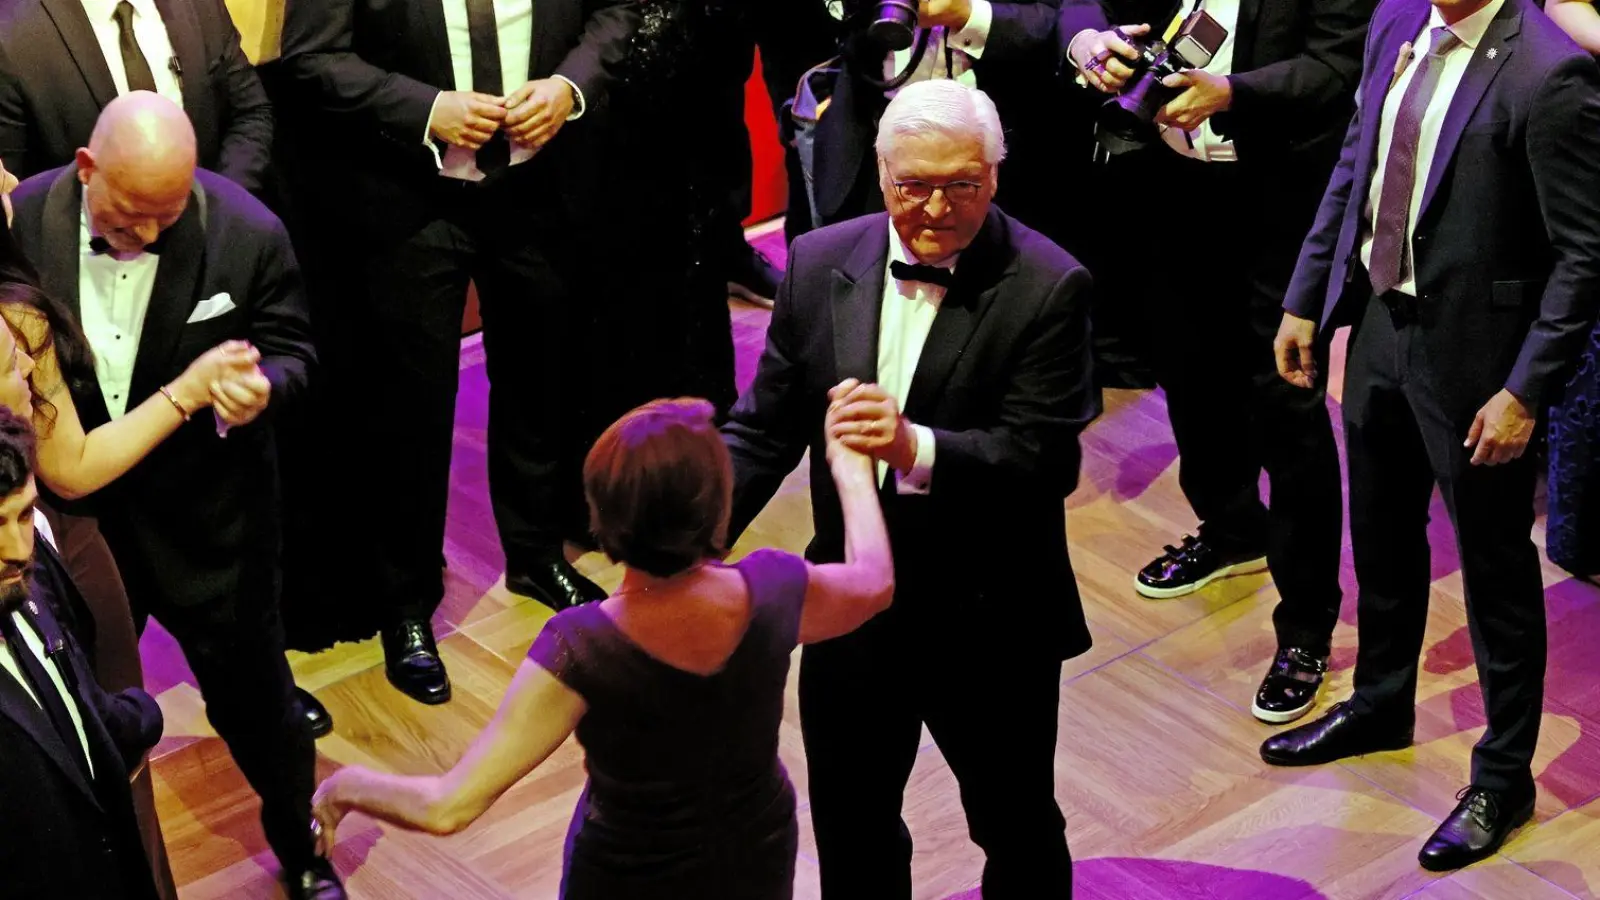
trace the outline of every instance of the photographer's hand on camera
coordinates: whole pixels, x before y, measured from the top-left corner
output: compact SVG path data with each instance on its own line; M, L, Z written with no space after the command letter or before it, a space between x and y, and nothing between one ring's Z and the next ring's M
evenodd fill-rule
M1157 124L1172 126L1185 131L1194 131L1214 115L1229 108L1233 97L1231 82L1227 77L1206 72L1202 70L1191 69L1166 77L1162 84L1170 88L1184 88L1183 92L1165 105L1156 117Z
M972 14L972 0L918 0L918 16L921 27L928 28L941 26L953 33L961 30L967 26Z
M1075 36L1068 44L1068 56L1089 85L1104 93L1114 94L1121 90L1133 73L1133 69L1124 64L1123 60L1136 60L1139 52L1123 37L1142 37L1150 31L1147 24L1125 26L1101 32L1085 31Z

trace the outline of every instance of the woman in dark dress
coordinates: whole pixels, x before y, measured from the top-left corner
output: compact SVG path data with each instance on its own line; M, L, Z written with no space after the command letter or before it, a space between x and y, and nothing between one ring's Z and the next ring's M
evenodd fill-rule
M563 900L778 900L791 897L797 835L794 792L776 752L789 663L795 645L845 634L887 607L892 593L892 563L871 460L838 444L829 412L827 454L842 503L847 542L846 563L814 566L788 553L760 550L733 567L722 565L733 475L708 402L655 401L623 417L602 435L586 460L584 476L596 536L607 553L627 567L621 586L608 600L564 610L546 624L489 725L450 772L434 777L391 776L353 767L340 770L320 786L313 804L326 850L343 815L356 810L401 826L443 834L462 830L576 731L591 776L568 831Z
M1549 438L1547 553L1551 561L1578 576L1594 580L1600 577L1600 327L1596 329L1580 359L1579 369L1560 404L1552 411ZM1544 4L1547 14L1579 45L1600 57L1600 15L1593 0L1553 0Z
M1600 576L1600 327L1596 328L1584 352L1576 375L1569 386L1564 401L1552 412L1549 436L1549 493L1547 531L1547 552L1551 561L1578 576L1594 580Z

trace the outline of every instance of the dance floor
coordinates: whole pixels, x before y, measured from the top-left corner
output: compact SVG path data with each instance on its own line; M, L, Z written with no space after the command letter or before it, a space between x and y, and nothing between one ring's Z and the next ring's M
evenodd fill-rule
M1068 536L1096 641L1094 650L1063 668L1056 786L1076 859L1080 900L1291 900L1381 898L1528 900L1600 897L1600 590L1545 567L1551 638L1536 820L1494 859L1443 879L1418 868L1415 853L1467 780L1469 751L1484 722L1463 609L1459 563L1442 506L1435 507L1433 591L1415 748L1307 771L1270 769L1256 755L1269 730L1248 714L1252 692L1275 650L1270 615L1277 593L1264 575L1229 581L1186 599L1143 601L1131 590L1132 573L1195 524L1177 486L1176 454L1159 393L1111 391L1105 414L1086 434L1083 484L1068 502ZM456 698L445 707L420 706L387 686L376 640L292 660L297 678L330 708L338 727L318 744L322 772L353 762L403 772L437 772L454 762L490 715L549 611L507 592L485 484L486 383L477 344L469 341L463 356L449 527L447 597L435 622ZM410 834L354 816L341 828L335 863L357 898L554 898L560 873L562 838L585 776L579 748L571 741L468 831L445 839ZM186 899L281 897L256 818L257 803L203 714L198 694L171 639L153 629L143 643L148 675L169 720L155 769L159 803L177 880ZM916 842L914 869L918 900L976 898L982 858L967 838L956 785L932 742L926 739L906 795L905 816ZM800 551L811 533L803 467L739 543L735 555L766 544ZM781 750L801 796L802 837L796 896L818 897L818 878L805 803L807 779L792 685ZM769 313L733 304L741 385L751 377ZM1354 657L1353 598L1337 634L1328 699L1347 694ZM621 572L596 554L576 563L605 587L615 587Z

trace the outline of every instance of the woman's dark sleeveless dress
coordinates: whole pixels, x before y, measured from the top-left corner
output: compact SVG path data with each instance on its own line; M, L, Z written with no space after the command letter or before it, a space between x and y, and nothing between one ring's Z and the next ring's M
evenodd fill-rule
M575 732L586 752L589 782L576 809L568 840L562 900L787 900L791 898L797 842L795 794L776 752L791 654L796 644L807 579L805 563L791 554L760 550L736 565L748 585L752 614L746 634L719 674L703 677L666 665L631 642L595 603L571 608L550 619L528 655L584 698L589 708Z

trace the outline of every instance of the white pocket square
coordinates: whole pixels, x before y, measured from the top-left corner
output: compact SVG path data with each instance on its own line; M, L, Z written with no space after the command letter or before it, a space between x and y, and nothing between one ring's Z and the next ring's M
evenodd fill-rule
M196 305L186 324L191 324L206 321L220 316L236 308L229 293L223 291Z

